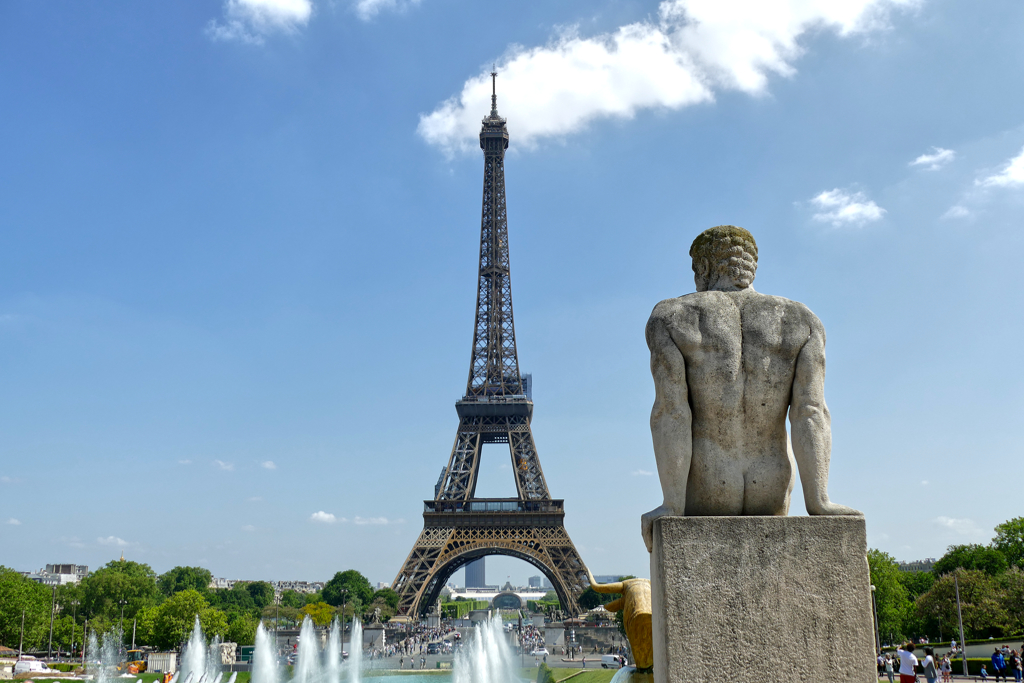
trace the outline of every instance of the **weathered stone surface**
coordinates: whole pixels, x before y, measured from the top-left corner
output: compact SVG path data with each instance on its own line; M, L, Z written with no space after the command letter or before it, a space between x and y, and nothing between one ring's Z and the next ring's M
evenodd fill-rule
M690 248L697 292L660 302L651 314L646 331L656 395L651 415L652 438L665 503L643 516L642 529L649 551L651 522L662 515L787 515L794 479L794 459L800 475L809 515L857 515L857 510L831 502L827 492L831 445L830 418L824 395L825 359L825 330L819 319L802 303L757 292L751 287L757 268L757 246L749 232L733 226L720 226L701 233ZM791 423L792 450L786 430L787 414Z
M864 518L851 516L787 517L762 516L733 516L729 517L663 517L654 522L651 561L655 683L706 683L737 680L753 680L782 683L834 681L875 682L874 640Z

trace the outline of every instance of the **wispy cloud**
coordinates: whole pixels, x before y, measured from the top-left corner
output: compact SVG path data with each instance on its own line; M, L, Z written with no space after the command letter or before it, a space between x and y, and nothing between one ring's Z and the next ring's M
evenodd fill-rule
M937 170L954 160L956 153L952 150L937 147L933 147L932 152L921 155L908 164L912 167L921 167L927 170Z
M241 530L247 532L251 532L255 531L256 527L252 525L245 525L241 527Z
M514 45L499 61L499 111L514 122L514 141L529 144L544 137L563 136L583 129L591 121L602 118L631 118L643 109L677 109L713 100L717 90L733 90L756 95L765 93L770 75L794 76L793 62L804 52L799 40L812 30L829 29L843 36L886 26L885 15L892 7L916 4L916 0L662 0L657 19L632 23L605 34L584 38L573 28L554 38L548 45L529 48ZM418 132L424 139L450 153L475 149L481 118L490 110L491 81L488 70L465 81L461 91L420 118Z
M8 484L17 483L21 480L7 475L2 475L0 478L0 484Z
M632 476L652 476L653 472L641 469L638 469L631 472Z
M192 463L192 460L188 459L181 459L183 460L178 460L178 464L183 465L188 465Z
M22 524L21 521L15 518L12 517L8 519L7 524L9 525L18 526Z
M97 542L102 545L123 547L130 545L127 541L115 536L109 536L107 537L101 537L97 538Z
M973 215L969 209L961 204L956 204L946 211L941 218L946 219L951 219L966 218Z
M809 201L820 211L812 216L815 221L831 223L834 227L853 226L858 226L881 219L886 210L878 206L875 202L868 199L863 192L848 192L837 188L832 190L822 192Z
M254 496L247 498L248 503L249 502L262 502L263 498L259 496Z
M265 469L272 470L278 469L276 465L272 460L266 460L261 463L261 467Z
M404 519L398 519L390 520L385 517L375 517L365 518L356 516L353 521L354 524L359 525L380 525L399 524L404 523Z
M312 0L226 0L224 7L224 18L222 22L211 19L206 28L206 33L211 39L219 41L235 41L256 45L264 44L266 36L275 33L293 33L308 23L313 10Z
M328 524L334 524L340 522L346 522L347 520L343 517L336 517L334 514L323 511L318 511L309 516L309 521L317 523Z
M949 530L959 535L966 536L981 536L985 535L984 530L980 529L974 521L968 518L961 519L944 516L939 516L932 520L934 524Z
M1024 148L1020 153L1006 162L1000 171L976 181L977 186L989 188L1008 188L1024 186Z
M357 0L355 7L356 14L361 19L365 21L371 20L384 11L404 11L413 6L418 5L420 0Z
M234 471L234 464L217 459L212 462L218 468L223 471Z

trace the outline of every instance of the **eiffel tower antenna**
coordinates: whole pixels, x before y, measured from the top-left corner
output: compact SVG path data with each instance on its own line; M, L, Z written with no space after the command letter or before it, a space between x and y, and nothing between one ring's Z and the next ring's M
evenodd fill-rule
M395 620L412 620L435 602L452 574L471 561L496 553L529 561L549 579L566 613L579 613L578 597L587 588L586 568L564 527L564 501L550 496L530 427L533 413L531 377L520 374L513 317L503 157L510 141L505 120L498 115L496 104L496 68L492 68L492 107L489 116L483 119L479 139L484 158L484 172L476 313L468 382L464 397L456 402L459 425L450 458L435 487L434 499L424 502L424 528L391 587L400 595ZM509 445L517 492L517 498L476 498L476 488L483 444L500 443Z

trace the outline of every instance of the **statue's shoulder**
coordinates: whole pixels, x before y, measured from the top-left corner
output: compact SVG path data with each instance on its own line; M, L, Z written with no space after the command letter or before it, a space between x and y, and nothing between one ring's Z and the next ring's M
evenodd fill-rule
M715 293L711 292L694 292L677 297L666 299L658 303L654 308L651 315L651 320L660 319L671 319L689 313L698 312L706 307Z
M792 300L781 296L757 293L757 297L762 305L768 305L781 310L788 317L794 318L807 324L813 326L820 326L821 324L817 316L804 304L798 301Z

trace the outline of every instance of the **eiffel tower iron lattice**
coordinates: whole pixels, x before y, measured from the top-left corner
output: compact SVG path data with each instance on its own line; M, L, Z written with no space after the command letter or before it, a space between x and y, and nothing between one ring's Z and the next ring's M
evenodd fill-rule
M450 575L470 561L492 554L513 556L533 564L547 576L567 613L579 613L578 597L587 586L585 566L564 527L564 501L550 498L531 430L533 406L528 378L519 372L512 306L503 159L509 138L505 120L497 114L495 83L496 73L492 73L492 105L490 115L483 119L479 142L485 156L476 315L469 377L465 396L455 404L460 421L450 459L435 488L435 499L424 502L424 528L391 587L399 594L398 617L413 618L435 603ZM484 499L475 496L482 446L488 443L509 444L518 498Z

